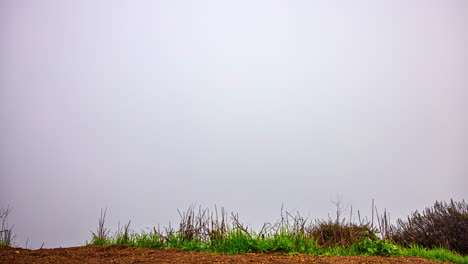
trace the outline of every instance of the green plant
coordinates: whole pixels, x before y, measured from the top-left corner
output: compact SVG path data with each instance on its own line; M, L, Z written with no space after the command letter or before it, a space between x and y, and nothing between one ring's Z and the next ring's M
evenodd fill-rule
M384 241L380 239L372 240L369 238L365 238L364 240L360 242L355 245L356 252L360 254L369 256L372 255L376 255L389 256L400 255L401 253L400 249L395 245L387 241Z

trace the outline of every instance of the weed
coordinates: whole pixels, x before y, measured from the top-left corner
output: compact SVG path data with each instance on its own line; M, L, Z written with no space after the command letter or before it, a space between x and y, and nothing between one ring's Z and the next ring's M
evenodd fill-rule
M92 232L91 231L92 235L91 244L98 245L106 245L110 244L110 240L109 233L110 230L105 227L105 218L107 210L107 209L103 211L101 208L101 215L99 219L97 231L96 233Z
M367 256L374 255L391 256L400 255L401 253L400 249L394 244L391 243L387 241L384 241L380 239L372 240L369 238L365 238L364 240L359 242L354 245L355 251L359 254L365 255Z
M1 229L0 230L0 246L11 246L13 238L12 233L13 226L9 227L7 219L10 212L10 208L9 207L6 209L1 209L0 212Z

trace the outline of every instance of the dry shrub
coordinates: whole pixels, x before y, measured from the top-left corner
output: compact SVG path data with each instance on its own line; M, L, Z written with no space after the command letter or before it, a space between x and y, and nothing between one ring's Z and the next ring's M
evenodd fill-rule
M440 202L436 201L433 207L426 208L422 214L417 211L411 214L406 221L399 219L395 226L391 226L390 235L391 239L396 243L405 246L416 244L428 248L440 247L455 251L464 255L468 255L468 206L465 201L457 202L451 200L450 203Z
M320 220L312 227L310 231L310 235L317 240L317 242L320 246L327 247L334 247L336 246L347 247L355 243L362 241L366 238L372 239L373 240L377 239L376 230L372 228L366 224L362 225L358 225L350 223L347 224L343 221L339 222L330 220L326 221Z

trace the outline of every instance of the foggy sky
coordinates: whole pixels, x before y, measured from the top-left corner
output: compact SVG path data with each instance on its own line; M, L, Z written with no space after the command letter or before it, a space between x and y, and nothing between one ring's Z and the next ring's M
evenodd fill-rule
M373 198L379 208L389 210L393 218L407 216L411 211L432 205L436 200L467 199L468 145L468 48L468 6L466 1L246 1L115 1L1 0L0 10L0 206L13 208L8 221L14 225L15 243L23 248L29 238L28 247L59 247L83 245L97 225L101 208L107 208L108 225L114 232L118 222L131 221L136 232L155 226L178 222L177 208L183 210L193 203L209 207L216 205L238 213L242 221L253 226L278 219L281 205L318 219L334 213L333 201L340 195L344 203L368 216Z

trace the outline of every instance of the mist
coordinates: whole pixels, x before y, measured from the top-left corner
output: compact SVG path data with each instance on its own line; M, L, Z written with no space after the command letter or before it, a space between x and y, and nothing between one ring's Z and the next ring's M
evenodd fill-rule
M209 1L63 1L51 0L33 1L3 0L0 6L0 208L12 207L8 222L14 225L15 243L21 247L61 247L84 245L97 225L101 209L107 208L107 224L114 232L118 224L131 220L134 231L177 223L178 213L193 204L209 207L219 206L238 213L242 221L254 227L278 219L282 207L315 218L325 218L335 213L334 201L338 200L369 216L372 198L380 210L387 209L394 220L439 201L467 199L468 145L468 47L468 5L466 1Z

